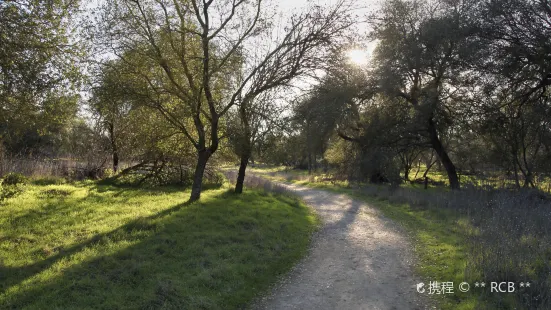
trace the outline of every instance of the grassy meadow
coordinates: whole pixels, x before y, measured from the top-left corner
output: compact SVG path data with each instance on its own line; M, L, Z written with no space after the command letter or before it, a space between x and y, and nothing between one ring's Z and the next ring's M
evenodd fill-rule
M178 188L164 187L152 189L112 186L89 181L69 184L50 184L42 182L26 185L23 193L0 203L0 308L27 309L239 309L245 307L258 295L264 292L299 259L306 253L311 235L319 223L309 208L293 198L250 189L241 195L235 195L225 186L205 191L200 202L186 204L190 192Z

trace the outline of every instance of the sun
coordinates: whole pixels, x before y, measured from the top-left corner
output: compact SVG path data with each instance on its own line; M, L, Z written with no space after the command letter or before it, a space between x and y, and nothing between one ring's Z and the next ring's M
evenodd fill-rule
M368 64L369 59L367 51L359 49L351 49L353 50L349 50L346 54L348 59L351 63L359 66L363 66Z

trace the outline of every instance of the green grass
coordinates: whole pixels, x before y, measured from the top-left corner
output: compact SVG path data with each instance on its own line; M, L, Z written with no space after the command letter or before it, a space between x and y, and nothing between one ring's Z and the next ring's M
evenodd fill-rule
M323 189L347 195L364 201L382 211L384 215L404 227L413 242L415 254L417 258L416 271L428 285L428 281L452 282L456 285L455 294L439 295L432 295L437 309L474 309L476 304L481 305L477 295L471 292L467 293L461 293L457 291L457 285L464 281L478 280L465 278L465 269L467 262L467 238L477 231L469 223L468 219L448 209L441 209L427 208L423 206L415 206L405 203L394 203L385 198L380 198L369 196L354 188L350 187L347 182L337 182L298 180L287 178L282 174L267 173L260 169L256 169L255 172L278 181L290 181L297 184Z
M401 224L409 233L413 241L415 253L418 259L416 271L422 277L425 282L434 281L451 281L456 285L455 293L441 296L434 295L439 309L473 309L476 303L476 297L472 294L465 294L457 291L457 285L464 281L470 282L477 279L469 279L465 277L465 269L467 261L466 240L471 233L473 228L468 224L468 220L460 217L449 210L439 210L423 208L419 206L415 207L408 204L401 204L391 203L383 199L377 199L359 194L352 194L358 198L362 199L381 210L384 215Z
M35 309L186 309L236 309L245 307L255 296L265 291L300 258L306 253L311 235L318 223L310 209L293 198L277 196L254 190L247 190L243 195L234 195L225 188L204 191L200 203L186 204L189 192L173 188L146 189L122 188L88 182L73 184L43 185L39 182L27 186L24 193L0 205L0 308Z

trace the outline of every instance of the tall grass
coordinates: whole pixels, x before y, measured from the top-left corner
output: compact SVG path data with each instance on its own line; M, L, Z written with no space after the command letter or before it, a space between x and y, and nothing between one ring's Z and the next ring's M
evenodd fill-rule
M31 177L71 177L78 178L79 174L85 174L89 171L97 168L95 164L68 159L36 159L12 157L5 157L0 157L0 176L13 172L22 174Z
M465 275L466 279L502 282L507 281L516 283L530 281L532 284L530 288L517 288L520 292L513 294L493 294L486 290L481 299L491 300L491 308L495 307L505 309L516 307L531 309L551 309L551 199L537 190L521 190L517 191L499 190L466 189L459 191L428 191L411 188L400 188L394 189L384 186L362 186L359 190L366 195L383 198L392 203L405 203L430 210L449 210L456 213L456 218L467 218L470 233L466 235L467 245Z
M248 187L258 189L262 189L266 192L272 192L270 193L293 195L294 191L288 187L259 176L250 173L245 176L244 185ZM225 170L224 174L230 182L234 182L237 178L237 171L233 170Z

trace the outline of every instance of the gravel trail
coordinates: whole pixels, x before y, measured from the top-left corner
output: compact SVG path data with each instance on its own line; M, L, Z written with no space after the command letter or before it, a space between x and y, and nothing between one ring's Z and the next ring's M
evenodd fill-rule
M382 216L379 211L360 201L352 199L348 196L300 186L283 185L293 191L307 204L314 208L322 220L322 228L314 235L312 246L308 255L290 272L286 278L280 281L269 295L260 299L254 304L253 309L314 309L318 310L329 309L426 309L425 302L417 292L415 284L421 281L412 274L413 263L411 246L403 232L398 226Z

